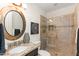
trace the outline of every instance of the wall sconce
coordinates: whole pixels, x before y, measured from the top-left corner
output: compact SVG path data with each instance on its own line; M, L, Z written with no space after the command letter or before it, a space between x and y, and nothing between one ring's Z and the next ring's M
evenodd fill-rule
M51 19L49 19L49 22L53 22L53 20Z

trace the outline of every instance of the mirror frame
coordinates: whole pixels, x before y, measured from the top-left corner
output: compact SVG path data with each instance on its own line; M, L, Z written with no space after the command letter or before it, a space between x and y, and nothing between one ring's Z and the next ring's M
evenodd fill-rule
M7 14L12 11L14 11L18 13L21 17L23 22L23 27L21 33L19 35L15 36L12 35L7 32L6 27L5 28L6 34L6 38L9 39L8 37L10 37L10 40L16 40L17 37L17 39L22 36L25 30L25 18L23 14L22 13L15 10L11 10L7 12L4 18L4 25L5 27L5 22ZM18 19L17 18L17 20L18 20Z
M4 7L2 11L3 19L4 30L4 34L6 39L11 41L19 39L23 34L25 32L26 26L26 20L24 15L22 11L22 8L21 7L13 6L9 6L5 8ZM8 13L12 11L16 11L15 12L19 13L19 14L22 18L23 23L23 27L22 30L19 35L15 36L9 34L6 29L5 26L5 19ZM23 9L23 11L24 11L24 10ZM17 18L17 20L18 20L18 19Z

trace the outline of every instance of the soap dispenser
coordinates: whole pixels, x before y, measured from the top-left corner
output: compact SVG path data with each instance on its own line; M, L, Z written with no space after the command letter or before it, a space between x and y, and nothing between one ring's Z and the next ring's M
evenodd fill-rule
M4 31L2 23L0 23L0 55L3 55L5 52L5 44L4 35Z
M29 43L30 39L30 37L28 33L25 33L23 39L23 43Z

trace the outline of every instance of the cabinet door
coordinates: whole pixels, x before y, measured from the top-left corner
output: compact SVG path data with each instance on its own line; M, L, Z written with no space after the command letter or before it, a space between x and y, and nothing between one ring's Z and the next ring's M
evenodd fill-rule
M38 56L38 48L36 48L36 49L25 55L26 56Z

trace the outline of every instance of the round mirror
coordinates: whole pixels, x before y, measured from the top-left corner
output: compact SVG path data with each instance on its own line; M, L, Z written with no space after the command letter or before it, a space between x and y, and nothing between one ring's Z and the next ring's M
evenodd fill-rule
M22 13L14 10L12 10L8 12L7 13L5 17L5 22L4 20L5 24L4 22L5 26L6 34L6 38L10 40L15 40L19 38L21 35L22 37L23 32L24 34L25 28L25 19Z

